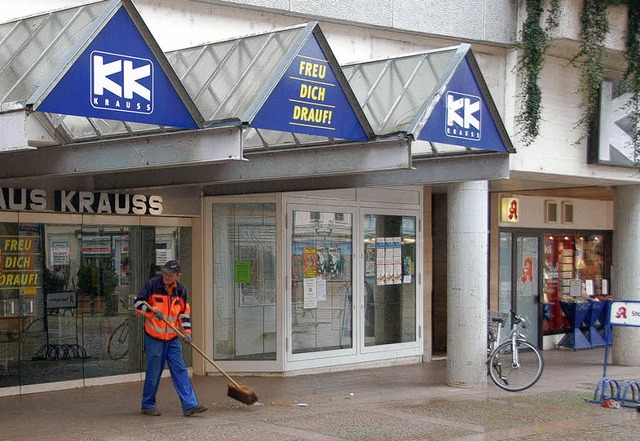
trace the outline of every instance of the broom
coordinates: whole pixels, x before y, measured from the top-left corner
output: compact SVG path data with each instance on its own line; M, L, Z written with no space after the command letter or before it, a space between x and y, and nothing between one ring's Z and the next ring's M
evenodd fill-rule
M253 389L237 382L231 377L200 349L191 343L191 347L195 350L229 380L227 395L228 396L247 405L251 405L258 401L258 397ZM186 339L183 333L163 316L162 319L167 325L177 333L182 340ZM143 302L151 311L155 312L156 310L144 300Z

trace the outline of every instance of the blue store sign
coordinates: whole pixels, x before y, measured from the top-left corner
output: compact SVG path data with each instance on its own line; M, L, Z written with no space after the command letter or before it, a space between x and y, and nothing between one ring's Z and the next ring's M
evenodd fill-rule
M421 131L418 139L426 141L457 145L471 148L502 152L509 151L510 147L505 144L506 133L501 134L498 124L502 127L501 121L495 121L499 116L486 87L481 88L468 60L465 56L456 67L440 98Z
M76 53L77 57L57 71L54 79L34 95L29 101L36 111L185 128L197 128L200 116L186 93L179 94L175 87L182 87L175 74L152 38L145 40L140 30L148 31L132 6L126 7L120 2L114 2L102 20L96 20L95 27ZM132 19L131 13L136 14L136 20Z
M369 137L353 109L352 104L337 77L336 72L341 72L339 66L334 67L327 57L313 34L309 34L308 38L292 61L274 89L251 123L251 127L320 136L353 140L367 141ZM353 102L357 104L354 97Z

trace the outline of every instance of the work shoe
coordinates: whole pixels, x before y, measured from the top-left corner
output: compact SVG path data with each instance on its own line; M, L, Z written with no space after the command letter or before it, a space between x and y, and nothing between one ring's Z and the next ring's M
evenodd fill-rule
M160 411L156 408L143 408L142 407L141 412L144 415L155 416L159 416L161 415L161 411Z
M188 409L183 412L184 416L191 416L195 414L204 412L208 410L208 407L203 405L197 405L199 406L195 406Z

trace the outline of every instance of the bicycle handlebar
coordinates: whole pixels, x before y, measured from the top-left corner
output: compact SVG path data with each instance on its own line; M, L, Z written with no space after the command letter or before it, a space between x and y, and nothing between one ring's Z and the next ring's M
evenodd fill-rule
M527 324L525 318L519 315L513 310L512 309L510 310L512 317L513 323L515 324L519 324L524 328L526 328Z

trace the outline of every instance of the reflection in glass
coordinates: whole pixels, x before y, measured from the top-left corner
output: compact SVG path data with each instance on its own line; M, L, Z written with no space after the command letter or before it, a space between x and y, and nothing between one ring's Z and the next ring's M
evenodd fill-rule
M352 219L351 213L295 211L292 214L292 276L291 280L292 346L292 353L300 353L333 350L352 347Z
M213 205L214 258L214 358L222 360L242 359L247 360L276 360L276 226L275 203L256 204L217 204Z
M191 245L189 228L163 227L91 226L50 224L0 223L0 331L0 387L46 383L139 372L143 369L142 320L133 311L133 298L147 278L150 262L154 266L168 254L182 259L185 285L189 286ZM165 237L168 242L159 241L164 252L159 252L156 237ZM149 240L143 240L143 230L148 233Z
M416 251L416 218L411 216L369 215L364 216L364 240L365 260L364 264L365 284L365 346L381 345L416 341L416 286L415 273Z

